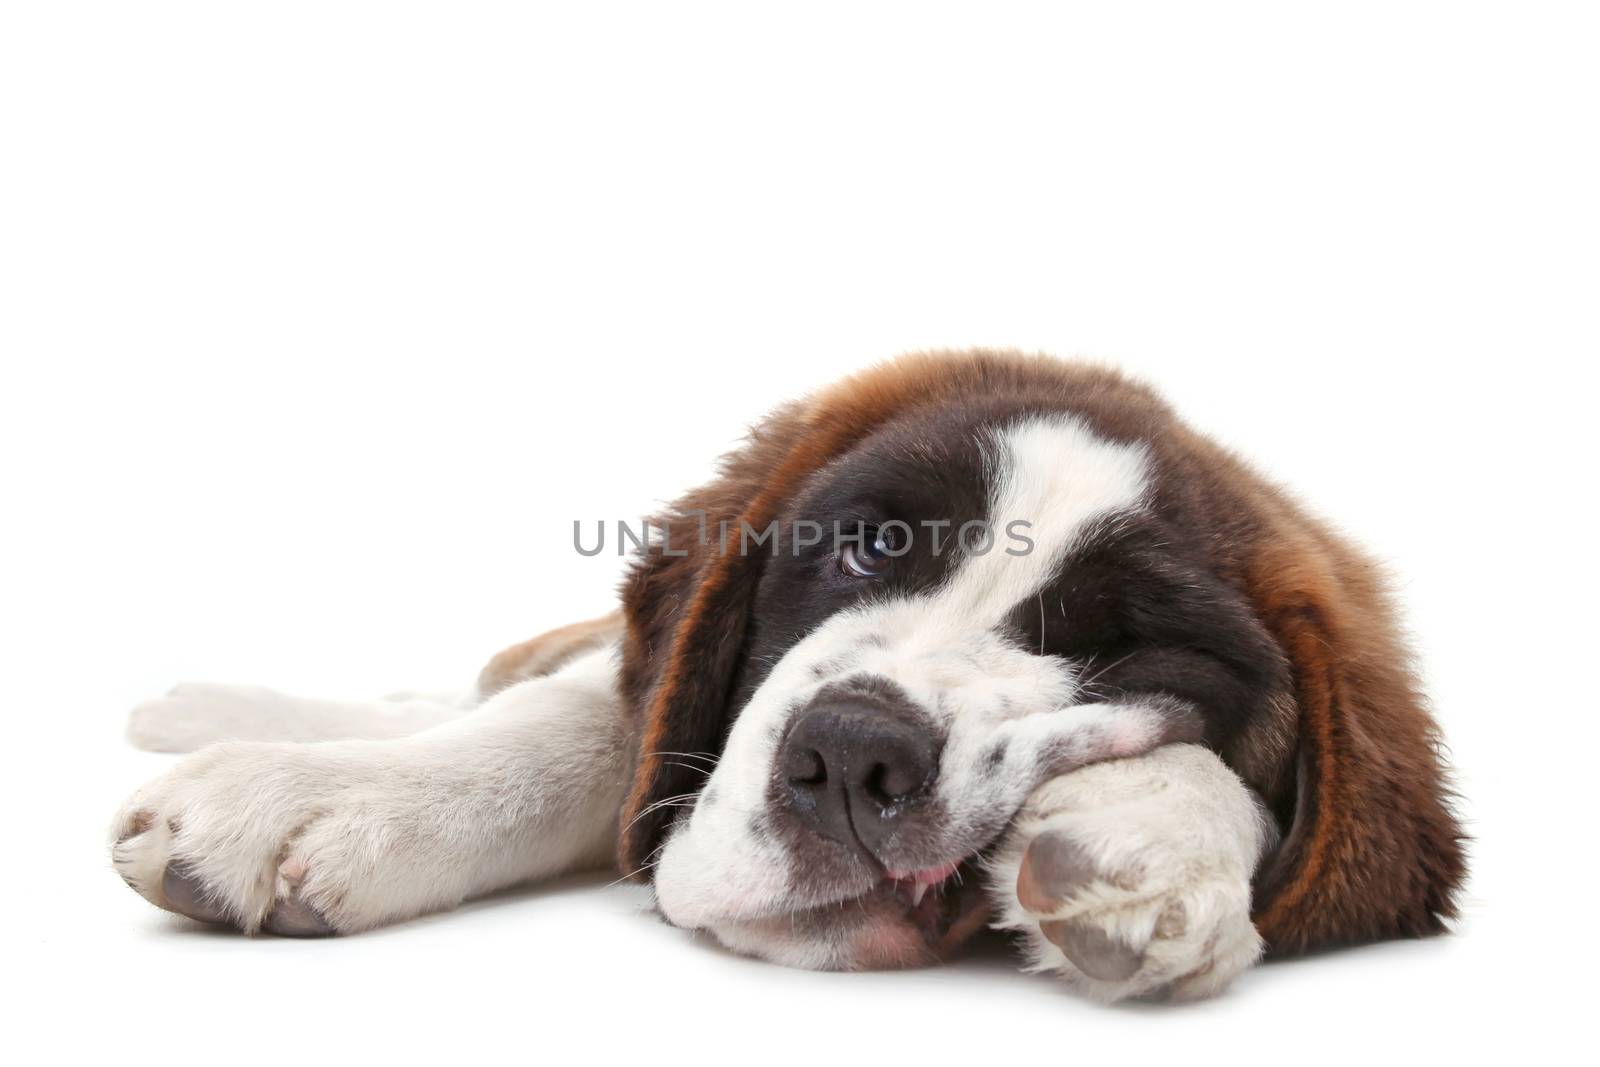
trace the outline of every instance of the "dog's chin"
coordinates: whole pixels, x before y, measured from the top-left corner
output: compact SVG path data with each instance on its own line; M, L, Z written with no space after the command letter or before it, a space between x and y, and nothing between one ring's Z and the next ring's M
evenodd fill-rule
M713 923L707 928L727 949L789 966L828 970L892 969L931 965L948 958L987 923L990 908L975 859L942 868L885 877L867 892L828 904L754 920Z

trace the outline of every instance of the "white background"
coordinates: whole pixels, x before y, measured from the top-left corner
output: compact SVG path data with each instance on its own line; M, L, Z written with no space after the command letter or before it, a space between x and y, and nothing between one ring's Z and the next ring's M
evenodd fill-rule
M1597 37L1592 5L1376 3L1148 6L574 5L563 15L520 4L84 3L8 4L0 18L0 463L4 463L5 902L6 1045L29 1061L84 1050L97 1062L587 1062L594 1057L730 1063L1135 1062L1530 1052L1572 1038L1594 979L1593 391L1600 281ZM1189 416L1290 484L1394 566L1478 840L1459 934L1260 967L1219 1001L1187 1007L1088 1005L992 951L940 971L819 976L738 960L659 923L643 891L592 880L518 893L384 932L316 944L218 935L150 908L110 872L101 837L119 799L170 761L130 750L119 736L125 708L181 679L260 682L321 696L458 685L500 646L607 608L620 563L572 552L571 520L635 517L692 482L770 404L901 349L999 344L1113 360L1156 381Z

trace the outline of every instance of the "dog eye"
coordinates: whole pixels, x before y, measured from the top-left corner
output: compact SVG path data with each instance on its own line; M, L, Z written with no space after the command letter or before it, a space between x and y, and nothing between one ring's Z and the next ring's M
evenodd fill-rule
M867 529L860 540L843 543L839 556L839 565L842 572L852 577L867 578L881 576L889 568L898 546L892 531L877 529Z

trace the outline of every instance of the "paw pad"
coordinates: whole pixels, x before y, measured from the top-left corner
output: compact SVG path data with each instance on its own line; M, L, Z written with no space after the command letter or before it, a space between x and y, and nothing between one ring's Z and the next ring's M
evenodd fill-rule
M168 909L204 923L233 925L233 921L200 881L179 864L168 865L162 879L162 892ZM284 937L318 937L334 935L336 931L313 907L300 899L296 893L278 900L261 925L265 931ZM300 875L304 876L305 868L302 862L299 866Z
M229 920L225 911L210 899L209 895L200 882L189 874L181 865L171 864L165 871L162 881L162 892L170 909L198 921L208 923L225 923Z
M1144 959L1144 952L1117 939L1088 923L1068 920L1050 920L1040 924L1041 932L1061 950L1085 975L1102 981L1113 982L1124 981L1138 973Z
M1098 864L1090 850L1069 834L1058 830L1045 830L1031 841L1024 855L1017 877L1018 900L1031 912L1046 914L1057 911L1083 888L1098 880L1125 889L1132 888L1132 882L1125 873L1106 871Z
M329 936L335 933L334 928L313 908L296 896L279 900L262 925L264 929L279 936L292 937L318 937Z

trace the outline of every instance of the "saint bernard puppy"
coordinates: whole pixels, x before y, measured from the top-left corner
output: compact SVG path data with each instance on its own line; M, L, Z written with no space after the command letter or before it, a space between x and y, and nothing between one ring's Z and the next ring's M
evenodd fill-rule
M1164 991L1183 998L1214 993L1263 954L1440 932L1464 872L1463 846L1431 722L1375 564L1233 456L1180 421L1152 391L1109 370L1010 353L917 354L870 369L766 417L710 483L680 499L640 542L614 615L552 632L495 656L467 696L332 704L239 687L183 686L133 712L129 735L148 749L197 752L129 799L111 831L115 870L152 904L206 922L284 935L350 934L445 908L516 883L606 865L652 885L660 915L742 953L810 968L899 968L944 959L984 926L1013 932L1029 963L1105 1000Z

